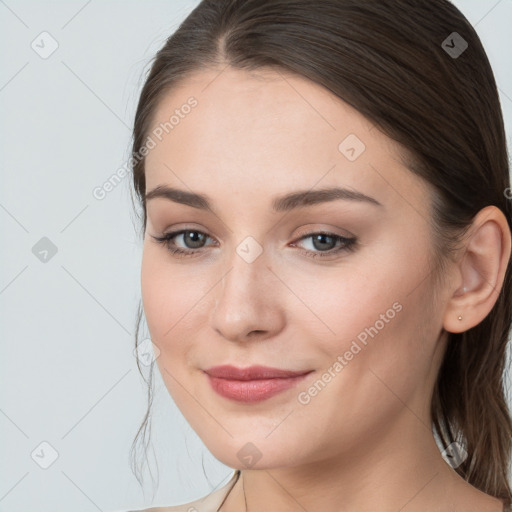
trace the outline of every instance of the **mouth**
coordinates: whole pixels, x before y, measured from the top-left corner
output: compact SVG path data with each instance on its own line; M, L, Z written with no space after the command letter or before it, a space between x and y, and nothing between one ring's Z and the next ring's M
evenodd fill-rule
M268 399L295 386L304 380L307 375L314 370L296 371L260 366L253 366L246 368L239 368L229 365L220 366L213 367L203 371L207 376L213 390L220 395L225 398L244 403L253 403Z

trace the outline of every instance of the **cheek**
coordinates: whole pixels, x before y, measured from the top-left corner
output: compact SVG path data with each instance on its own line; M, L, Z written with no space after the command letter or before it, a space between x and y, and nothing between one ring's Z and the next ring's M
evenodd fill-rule
M162 337L165 314L167 307L164 293L165 287L165 280L161 274L162 269L157 258L154 257L154 252L151 248L147 249L145 245L141 265L141 292L144 312L153 342L157 342Z
M320 352L327 369L339 361L338 356L342 357L346 383L352 383L355 388L361 376L370 369L374 369L375 373L405 389L411 384L411 380L423 378L428 371L430 354L435 338L434 327L428 327L436 321L429 312L431 292L429 278L428 247L419 245L399 247L400 240L396 240L385 248L381 247L363 259L356 260L335 271L326 268L323 275L317 273L314 280L295 280L297 293L311 308L317 319L314 323L297 314L290 320L296 322L303 318L300 329L308 331L311 339L318 339L316 350Z
M185 371L189 351L194 345L194 333L198 333L199 325L203 320L208 303L206 297L211 286L205 276L200 277L200 273L193 270L189 264L182 265L174 263L169 260L170 256L160 247L155 247L148 242L144 249L141 266L141 292L145 316L152 341L161 351L157 363L178 372Z
M187 410L187 397L180 384L185 381L186 361L189 348L185 340L190 339L183 335L183 329L191 328L188 324L193 316L186 299L187 287L182 287L182 281L177 280L175 270L176 266L170 265L161 249L153 247L144 247L141 268L141 290L145 316L151 339L160 352L156 362L160 373L168 391L180 409Z
M345 439L365 438L372 429L376 432L392 422L392 418L402 413L405 404L409 404L412 409L419 412L426 394L424 389L431 363L432 342L417 328L424 320L425 311L423 305L428 296L425 282L415 292L409 293L422 278L413 268L408 273L402 266L401 279L393 277L388 280L385 275L376 275L370 286L348 294L330 289L326 290L334 300L326 302L323 310L325 322L337 333L321 338L315 350L321 359L315 381L299 390L302 394L297 397L300 404L293 418L309 423L326 425L325 438L326 454L333 447L328 444L337 438L343 444L340 434L341 428Z
M295 301L294 309L289 309L289 320L293 323L299 323L310 332L314 331L321 336L323 347L331 352L344 347L346 343L357 337L362 341L377 329L378 333L383 333L403 323L403 317L409 314L403 312L419 308L421 304L415 304L420 298L417 293L410 293L423 280L425 271L409 263L418 260L419 256L402 256L386 257L385 251L379 251L379 258L368 257L349 260L338 268L323 268L311 273L311 268L307 268L287 270L283 268L280 274L284 282L293 283L293 293L303 301ZM294 302L290 300L289 305Z
M163 352L168 350L171 341L179 329L180 324L179 319L186 316L184 296L187 288L183 289L173 270L173 268L163 255L163 250L147 245L144 249L141 267L141 291L145 315L152 340Z

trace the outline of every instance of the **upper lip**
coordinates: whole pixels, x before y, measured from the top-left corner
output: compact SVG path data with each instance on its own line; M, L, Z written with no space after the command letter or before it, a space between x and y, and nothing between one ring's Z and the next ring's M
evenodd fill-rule
M222 365L209 368L204 370L209 376L226 379L246 381L249 380L257 380L277 378L284 378L297 377L311 372L312 370L295 371L256 365L245 368L240 368L230 365Z

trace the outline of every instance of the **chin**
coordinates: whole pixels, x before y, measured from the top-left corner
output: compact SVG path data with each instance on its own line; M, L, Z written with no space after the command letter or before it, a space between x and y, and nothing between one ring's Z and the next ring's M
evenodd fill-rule
M205 443L211 453L222 463L229 467L242 470L255 469L255 470L272 469L297 465L303 462L301 453L296 449L296 445L292 447L283 446L282 442L277 437L273 440L269 438L265 439L266 433L260 437L256 435L248 436L243 435L230 438L229 443L216 443L213 445ZM290 454L295 455L290 458Z

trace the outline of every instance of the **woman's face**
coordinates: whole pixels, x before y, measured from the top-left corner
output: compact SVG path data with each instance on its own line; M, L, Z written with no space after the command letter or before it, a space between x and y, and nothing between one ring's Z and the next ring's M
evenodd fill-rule
M301 77L269 71L256 74L230 69L197 73L164 98L154 116L146 164L146 194L161 186L207 197L211 210L158 196L148 200L142 267L142 299L151 337L160 352L157 362L167 388L182 413L216 458L231 467L268 468L297 465L349 455L358 456L384 446L398 451L404 435L429 436L429 398L442 356L442 316L446 293L439 289L434 303L434 276L431 265L430 195L428 187L401 163L397 145L354 109L323 88ZM220 365L231 365L241 368L257 365L310 373L279 393L249 402L219 395L204 370ZM173 255L167 246L153 239L181 229L190 232L176 235L170 242L190 256ZM311 200L278 200L300 192L312 195ZM337 197L317 194L320 190L343 188Z

